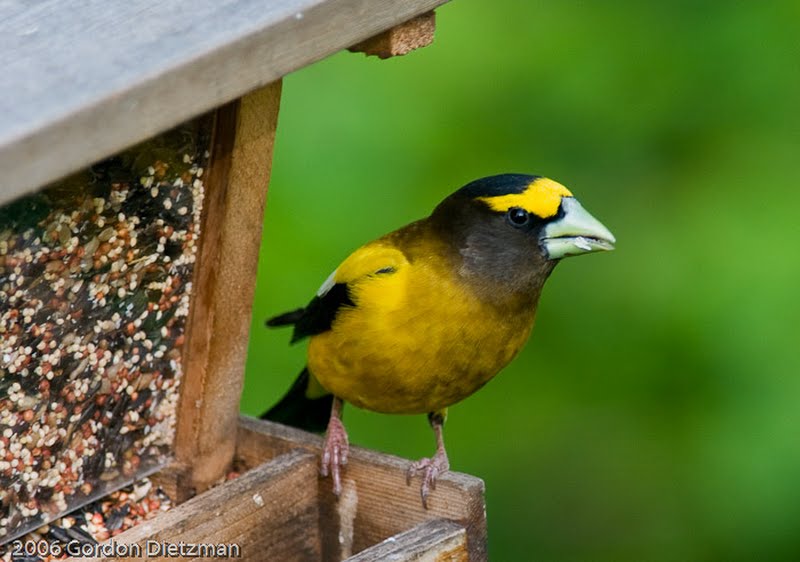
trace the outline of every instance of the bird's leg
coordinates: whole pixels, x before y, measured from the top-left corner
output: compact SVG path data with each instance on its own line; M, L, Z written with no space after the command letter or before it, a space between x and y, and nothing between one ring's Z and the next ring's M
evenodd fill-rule
M423 472L423 481L421 487L421 495L423 506L427 509L427 500L430 490L435 489L437 477L443 473L449 470L449 462L445 448L443 437L443 426L446 416L446 409L441 411L429 413L428 418L430 424L435 434L437 443L437 449L435 455L431 458L424 458L411 464L407 473L407 483L410 484L412 477L418 472Z
M329 421L326 432L320 471L323 476L328 476L329 470L332 474L333 482L333 491L338 496L341 492L341 488L340 467L346 465L348 456L349 446L348 436L341 420L341 413L343 406L343 402L339 397L334 397Z

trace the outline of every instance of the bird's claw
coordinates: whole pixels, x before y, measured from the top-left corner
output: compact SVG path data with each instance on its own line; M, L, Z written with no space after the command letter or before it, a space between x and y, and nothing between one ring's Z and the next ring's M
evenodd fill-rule
M333 491L337 496L341 494L341 483L340 468L347 464L349 449L349 443L347 434L341 421L337 417L332 417L329 422L324 443L320 472L323 477L327 477L330 472L332 474L333 482Z
M449 470L449 461L444 451L437 451L436 455L431 458L424 458L412 463L409 467L406 475L407 485L410 485L412 479L418 472L422 472L423 479L420 491L423 507L428 510L427 500L430 491L436 489L436 480L440 475Z

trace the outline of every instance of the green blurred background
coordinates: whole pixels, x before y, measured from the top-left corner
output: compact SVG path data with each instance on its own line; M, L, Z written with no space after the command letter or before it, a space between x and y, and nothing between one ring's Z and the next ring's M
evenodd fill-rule
M387 62L343 52L286 78L266 219L243 409L257 415L281 396L304 364L305 345L288 347L289 332L263 329L264 318L304 304L338 263L358 245L426 214L446 195L473 178L509 171L544 174L565 183L618 236L618 251L564 261L546 286L533 337L520 357L481 392L451 409L445 435L453 468L485 478L492 560L800 560L800 292L799 148L800 140L800 4L796 2L531 2L459 0L439 9L435 45ZM348 408L346 419L353 443L412 458L432 454L434 442L425 418L379 415Z

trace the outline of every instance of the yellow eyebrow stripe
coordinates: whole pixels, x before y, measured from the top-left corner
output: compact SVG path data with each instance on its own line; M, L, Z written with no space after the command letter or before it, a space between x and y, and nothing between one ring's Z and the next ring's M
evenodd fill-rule
M477 198L487 203L495 211L504 212L513 207L519 207L544 219L556 215L560 205L562 197L571 197L572 193L563 185L548 178L538 178L528 185L524 192L516 194L512 194L490 197L483 197Z

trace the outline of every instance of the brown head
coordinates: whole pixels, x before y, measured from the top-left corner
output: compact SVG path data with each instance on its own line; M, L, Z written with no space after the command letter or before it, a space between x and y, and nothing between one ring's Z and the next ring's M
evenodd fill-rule
M460 275L467 285L483 297L491 300L520 299L537 299L544 283L556 264L564 257L614 249L615 238L610 231L585 210L566 187L552 180L535 175L503 174L473 181L449 196L436 207L429 220L438 237L446 243Z

